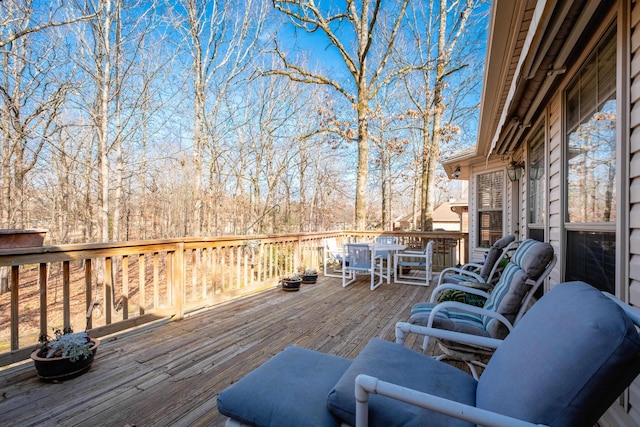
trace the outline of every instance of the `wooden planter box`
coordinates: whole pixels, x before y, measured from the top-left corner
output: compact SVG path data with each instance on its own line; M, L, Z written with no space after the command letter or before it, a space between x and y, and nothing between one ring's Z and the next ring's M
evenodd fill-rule
M45 229L0 229L0 249L22 248L29 247L37 247L42 246L47 232Z

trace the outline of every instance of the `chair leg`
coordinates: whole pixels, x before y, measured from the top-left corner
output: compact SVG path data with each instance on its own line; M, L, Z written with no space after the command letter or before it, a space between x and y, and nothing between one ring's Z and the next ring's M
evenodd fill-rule
M376 273L375 267L376 268L375 264L376 263L372 264L371 275L371 288L372 292L374 290L381 285L384 281L385 276L384 275L384 266L382 260L380 260L379 267L379 273ZM378 274L379 278L378 282L374 284L376 274L377 276Z
M356 275L355 271L351 270L349 270L343 266L342 275L342 287L346 287L353 283L356 279ZM348 281L346 280L349 279Z

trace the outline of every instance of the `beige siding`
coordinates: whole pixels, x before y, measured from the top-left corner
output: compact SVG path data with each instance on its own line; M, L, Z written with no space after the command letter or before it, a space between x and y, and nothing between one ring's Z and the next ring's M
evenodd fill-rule
M640 101L640 8L636 3L632 5L631 22L632 28L631 47L631 57L630 72L631 76L630 89L630 135L629 148L630 152L629 165L630 189L629 193L630 213L629 219L630 235L630 267L629 271L630 287L629 299L632 305L640 306ZM638 404L640 405L640 400L637 400Z
M548 242L553 246L556 253L561 257L561 252L562 228L563 224L562 217L562 198L563 190L562 167L562 157L561 110L561 94L556 94L552 99L547 107L548 115L547 123L549 160L548 169L548 198L547 202L548 206ZM561 263L557 263L552 272L547 286L551 287L561 282Z

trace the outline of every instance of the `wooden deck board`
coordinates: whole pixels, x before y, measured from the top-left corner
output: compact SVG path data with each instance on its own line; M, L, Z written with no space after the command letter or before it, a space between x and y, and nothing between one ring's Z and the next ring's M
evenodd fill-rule
M216 398L218 393L289 345L294 345L350 358L357 356L369 339L376 336L393 342L396 321L407 320L412 303L428 300L432 288L387 283L370 292L368 279L363 278L346 288L341 287L340 279L321 277L316 285L303 285L299 293L273 289L191 314L181 321L164 321L129 332L103 338L91 370L81 377L59 384L48 384L38 381L31 361L0 371L0 426L91 425L123 426L130 423L139 426L188 425L217 426L223 424L224 418L216 410ZM412 337L406 342L418 350L421 341Z

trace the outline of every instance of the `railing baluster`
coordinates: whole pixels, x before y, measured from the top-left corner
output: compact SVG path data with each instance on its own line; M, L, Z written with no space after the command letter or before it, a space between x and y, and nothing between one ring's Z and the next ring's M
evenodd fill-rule
M129 270L129 259L127 255L122 256L122 312L122 319L126 321L129 317L129 274L128 276Z
M11 350L17 350L19 347L19 266L16 265L11 267L11 277L10 281L11 303Z
M153 310L157 310L159 307L159 264L158 259L159 255L156 251L153 254L153 288L154 292L153 299Z
M70 265L69 261L63 261L62 265L63 269L62 279L63 287L63 330L64 332L72 330L71 319L71 303L70 280Z
M106 326L112 324L112 294L113 288L112 273L113 275L112 266L112 257L106 257L104 261L105 262L104 275L104 308Z
M143 253L138 255L138 259L139 279L138 285L139 301L138 300L139 308L139 313L141 316L145 314L146 304L146 273L145 254Z
M45 341L48 334L47 311L47 273L48 267L46 263L39 263L39 276L40 304L40 334L39 341Z
M84 263L85 277L85 287L86 315L86 330L93 328L93 310L95 307L95 303L94 298L97 296L93 295L92 282L92 259L86 259Z

